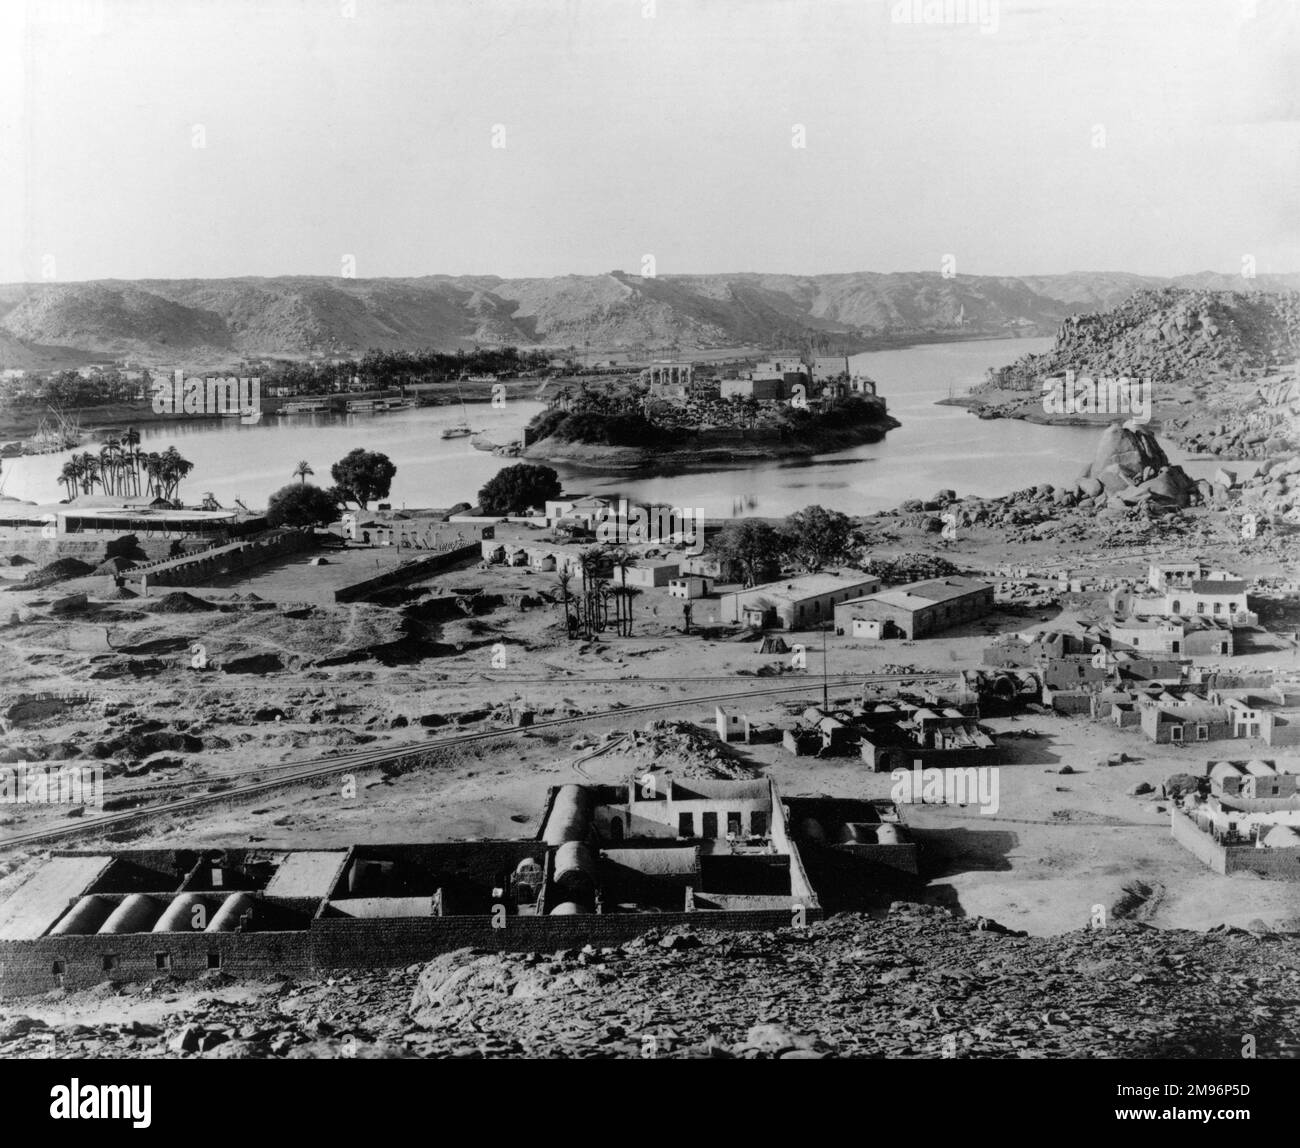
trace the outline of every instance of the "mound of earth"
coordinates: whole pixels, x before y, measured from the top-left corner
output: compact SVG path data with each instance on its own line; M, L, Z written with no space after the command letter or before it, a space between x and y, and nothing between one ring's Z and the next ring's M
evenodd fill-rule
M222 661L220 668L222 672L237 674L261 674L281 672L285 667L280 655L273 653L260 653Z
M107 741L94 743L90 751L95 757L126 756L137 758L145 758L157 753L170 752L181 752L196 753L204 749L204 741L196 736L168 730L157 730L148 732L133 732Z
M650 721L642 731L635 731L619 752L641 765L670 771L680 778L747 780L759 776L713 736L687 722L662 720Z
M22 583L25 589L48 586L61 581L82 577L91 574L94 569L91 565L75 558L61 558L38 568L27 575Z
M153 602L149 607L152 612L161 613L187 613L216 611L218 607L202 599L181 591L176 591L167 594Z
M164 672L169 668L168 663L156 658L116 658L98 666L88 674L89 678L97 680L131 677L150 677Z

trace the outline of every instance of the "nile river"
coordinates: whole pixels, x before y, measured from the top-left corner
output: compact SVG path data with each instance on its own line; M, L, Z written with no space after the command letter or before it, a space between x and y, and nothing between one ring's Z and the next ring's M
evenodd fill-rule
M937 489L953 488L960 494L995 496L1036 483L1071 481L1092 455L1099 432L1095 429L1036 425L1014 420L981 421L960 408L934 405L938 399L961 394L988 369L1051 346L1048 339L1005 339L929 345L854 356L855 365L876 379L893 415L903 424L880 442L817 457L771 461L674 475L618 473L606 476L558 467L569 491L623 495L649 504L701 508L711 517L750 514L780 517L812 503L854 514L891 507L910 497L929 498ZM475 501L478 490L496 471L516 461L473 449L468 438L442 440L440 430L461 420L459 406L444 406L373 415L265 417L259 425L243 426L234 419L182 421L141 425L142 450L159 451L172 444L196 466L182 486L182 497L191 504L210 491L226 507L238 497L252 508L264 506L269 493L290 481L297 461L309 461L318 484L329 485L329 466L355 447L385 452L398 467L390 498L394 506L439 507ZM49 503L65 496L56 476L68 454L5 459L0 494ZM515 400L501 410L482 404L469 406L469 424L499 442L513 438L542 404Z

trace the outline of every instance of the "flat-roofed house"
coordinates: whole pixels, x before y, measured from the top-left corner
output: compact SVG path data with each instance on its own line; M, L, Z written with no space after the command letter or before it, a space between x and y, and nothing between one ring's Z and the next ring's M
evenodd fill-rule
M629 587L650 588L668 586L680 573L680 563L675 559L643 559L638 559L637 564L623 568L615 566L613 572L613 579L616 584Z
M1274 760L1247 760L1215 761L1208 764L1207 772L1212 794L1251 799L1291 799L1300 791L1300 776L1293 772L1279 771Z
M1236 626L1252 626L1258 624L1258 617L1249 610L1247 600L1247 582L1223 576L1191 581L1187 586L1167 589L1165 597L1165 612L1172 615L1220 620Z
M876 589L881 584L878 578L855 573L843 575L823 573L802 576L784 581L774 582L722 595L720 601L720 619L726 623L743 623L759 628L774 626L795 630L810 628L832 620L838 605Z
M837 607L835 617L836 632L858 637L871 637L867 627L855 623L874 620L890 623L890 633L909 639L925 636L988 615L994 609L994 589L992 585L969 577L954 575L918 582L847 601Z
M1231 725L1226 708L1198 702L1157 703L1143 707L1141 715L1141 726L1148 739L1158 744L1179 744L1217 740L1231 737Z
M684 599L695 599L707 596L708 590L708 583L706 579L700 576L686 575L670 579L668 583L669 596Z

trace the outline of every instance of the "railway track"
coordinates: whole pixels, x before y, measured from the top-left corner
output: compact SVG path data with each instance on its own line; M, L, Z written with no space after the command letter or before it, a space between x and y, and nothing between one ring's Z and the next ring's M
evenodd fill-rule
M130 825L200 810L266 794L282 788L398 761L405 757L424 756L498 740L592 721L617 720L630 716L678 708L813 691L819 684L816 679L805 679L797 684L671 699L499 729L476 732L433 742L409 743L349 754L262 767L249 772L260 776L272 771L283 771L277 777L144 807L106 814L87 821L66 822L55 826L0 837L0 850L9 850L101 834ZM911 674L852 676L854 682L911 680L927 675ZM216 784L221 778L201 783ZM841 689L845 682L834 683Z

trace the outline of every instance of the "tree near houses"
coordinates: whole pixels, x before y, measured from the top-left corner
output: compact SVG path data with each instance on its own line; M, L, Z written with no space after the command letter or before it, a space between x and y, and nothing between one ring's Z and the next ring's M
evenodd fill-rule
M180 482L194 469L194 464L181 456L174 446L170 446L159 456L158 475L158 486L161 497L173 502L178 496Z
M530 508L542 506L548 500L558 497L562 488L557 472L549 467L520 463L505 468L496 474L479 492L479 504L484 513L490 515L504 515L519 514Z
M108 439L101 448L98 457L99 471L103 488L105 494L113 494L117 492L117 486L119 445L116 439Z
M781 535L769 524L755 519L745 519L728 523L718 535L713 548L721 556L737 564L744 573L746 585L755 585L768 579L776 571L783 548Z
M326 526L338 519L340 515L338 503L328 492L316 486L302 483L295 487L292 483L279 489L269 497L266 518L270 527L303 527Z
M144 455L139 449L141 438L139 431L134 427L128 427L120 439L121 451L120 457L124 481L123 492L137 497L140 492L140 477Z
M355 502L360 509L366 509L370 501L387 498L397 468L385 454L356 448L331 467L331 476L346 501Z
M89 451L85 451L75 457L75 462L77 469L77 476L80 483L82 493L88 495L93 493L96 485L99 481L99 459Z
M582 577L582 588L585 593L597 587L600 581L599 574L605 557L603 549L599 546L592 546L581 551L579 555L579 566Z
M849 518L841 512L827 510L820 506L810 506L787 517L780 530L784 552L793 562L809 572L841 562L846 558L851 544L852 524Z
M79 468L75 456L64 462L59 475L59 480L65 487L69 501L76 499L79 476Z
M306 460L301 460L297 464L293 472L294 477L299 478L300 482L305 485L306 476L314 476L314 471Z

